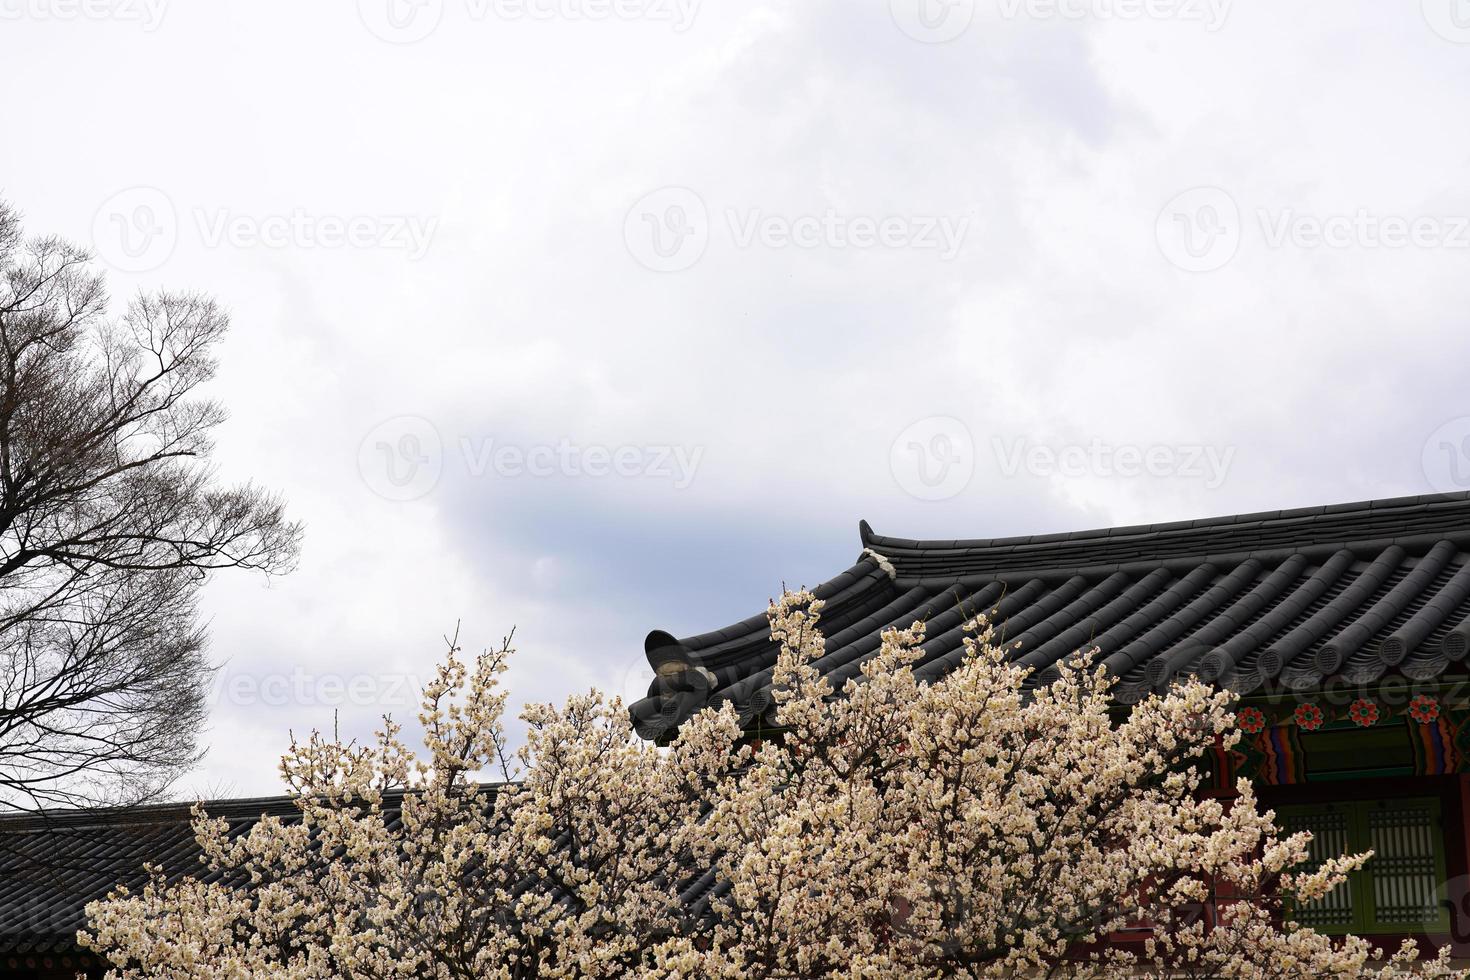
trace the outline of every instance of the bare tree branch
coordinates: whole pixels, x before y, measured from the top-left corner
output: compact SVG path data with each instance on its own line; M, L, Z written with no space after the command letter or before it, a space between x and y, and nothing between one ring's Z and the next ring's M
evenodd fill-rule
M213 569L239 567L277 574L291 570L299 550L301 526L286 520L281 499L253 485L222 486L211 463L211 431L227 417L221 405L198 394L215 372L214 348L228 327L228 316L213 300L190 292L144 295L132 300L121 317L109 317L105 285L86 252L57 238L25 239L17 212L0 201L0 809L142 801L157 796L200 757L196 738L205 719L209 665L196 609L197 591Z

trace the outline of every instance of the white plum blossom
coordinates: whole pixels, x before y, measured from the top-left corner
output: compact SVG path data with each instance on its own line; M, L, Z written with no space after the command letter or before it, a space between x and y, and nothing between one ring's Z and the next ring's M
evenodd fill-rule
M885 630L878 650L838 692L812 663L824 654L820 600L798 591L771 603L776 734L754 741L728 704L696 714L667 748L639 741L621 704L593 693L525 711L529 732L513 782L480 784L480 773L506 759L500 676L511 653L510 641L466 667L454 646L423 697L424 754L411 753L387 719L375 745L359 747L315 734L284 757L281 770L300 808L299 819L262 819L243 834L197 810L193 826L206 862L192 878L155 874L144 889L92 904L82 941L107 956L118 979L518 978L522 977L903 978L1050 976L1276 977L1453 975L1446 953L1420 964L1411 945L1386 958L1361 938L1328 938L1289 920L1290 903L1322 897L1370 856L1344 856L1306 872L1308 834L1282 835L1244 780L1230 800L1200 792L1206 751L1235 741L1230 695L1191 680L1116 715L1106 674L1082 654L1067 661L1053 684L1037 686L982 617L971 624L963 663L936 684L914 678L925 626ZM1129 951L1107 942L1124 926L1152 936Z

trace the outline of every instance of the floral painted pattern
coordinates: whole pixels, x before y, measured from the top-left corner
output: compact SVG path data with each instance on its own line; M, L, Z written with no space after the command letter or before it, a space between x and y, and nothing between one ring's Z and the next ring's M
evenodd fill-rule
M1260 709L1253 707L1244 707L1237 713L1237 723L1240 729L1249 734L1257 734L1266 727L1266 718Z
M1325 720L1324 714L1319 707L1311 703L1303 703L1296 708L1294 712L1295 721L1300 728L1307 731L1314 731L1320 728Z
M1418 695L1411 700L1409 707L1409 714L1417 722L1421 724L1429 724L1438 719L1440 712L1439 702L1434 698L1427 695Z
M1377 723L1379 719L1379 709L1376 703L1366 698L1361 698L1354 701L1349 708L1349 717L1356 724L1362 727L1369 727Z

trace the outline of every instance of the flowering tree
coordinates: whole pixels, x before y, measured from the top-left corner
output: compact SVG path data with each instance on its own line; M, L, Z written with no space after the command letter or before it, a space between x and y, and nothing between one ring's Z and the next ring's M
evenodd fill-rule
M692 718L667 750L638 741L621 706L591 693L560 708L530 707L519 781L485 786L476 775L504 756L502 674L510 641L466 667L453 649L424 696L425 756L410 753L390 720L374 745L359 748L315 735L286 755L281 769L299 804L299 819L264 819L241 836L199 811L194 826L208 865L200 876L171 880L158 870L146 888L92 905L85 943L109 956L117 978L679 977L970 977L1026 974L1278 977L1450 974L1445 957L1417 966L1410 947L1376 966L1363 939L1331 940L1287 920L1284 905L1322 897L1368 857L1346 856L1306 871L1308 835L1281 836L1244 781L1232 801L1199 796L1199 763L1207 748L1234 736L1228 696L1192 681L1136 706L1121 723L1110 718L1107 677L1078 656L1053 684L1032 690L982 620L975 623L964 664L939 684L922 684L912 674L924 626L885 632L880 650L837 698L811 662L823 652L819 599L796 592L771 605L772 634L782 647L775 674L781 738L750 745L729 705ZM1138 956L1102 944L1112 930L1145 922L1153 936Z

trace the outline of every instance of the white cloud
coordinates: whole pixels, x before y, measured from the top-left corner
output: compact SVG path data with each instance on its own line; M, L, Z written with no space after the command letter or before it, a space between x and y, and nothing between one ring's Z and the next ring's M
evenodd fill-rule
M1230 4L1217 31L1183 19L1040 18L982 5L966 31L942 45L911 40L881 3L699 4L688 31L656 20L477 18L466 0L444 0L441 26L413 45L381 42L347 5L269 3L169 5L152 31L125 20L61 21L31 15L5 25L0 51L12 76L39 79L36 96L9 102L0 171L32 229L88 238L97 208L122 188L157 187L179 215L175 248L159 268L113 275L115 294L160 284L209 289L235 311L218 391L234 414L219 440L224 473L281 488L310 529L302 571L269 587L222 576L208 588L214 651L239 672L383 677L424 671L457 618L472 649L519 623L524 654L513 676L523 697L550 700L595 683L634 694L648 627L701 631L747 616L784 582L813 584L855 557L857 517L895 535L986 535L1194 516L1429 490L1420 462L1425 438L1464 414L1466 255L1446 248L1270 247L1258 215L1466 216L1465 51L1436 34L1417 7L1367 3ZM467 468L459 440L532 446L683 447L703 454L687 489L654 479L513 478ZM286 729L332 724L329 706L220 704L210 736L215 751L197 784L269 793ZM1235 453L1220 486L1186 476L1003 472L994 440L1052 446L1209 446ZM420 500L384 501L359 472L359 445L376 425L405 414L429 419L443 441L442 474ZM907 496L888 467L894 438L930 415L961 419L973 439L975 473L963 491L936 502ZM1155 236L1161 208L1195 186L1223 189L1241 214L1235 256L1214 272L1187 272L1170 263ZM896 247L743 243L730 220L758 213L789 229L803 222L966 221L952 258L902 239ZM692 190L710 218L704 252L684 271L651 272L625 242L630 207L665 186ZM410 217L434 224L427 250L342 246L289 232L279 248L233 238L212 249L196 218L227 213L257 230L301 212L308 223ZM366 733L372 712L343 708L344 728Z

